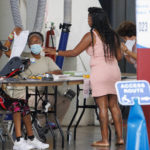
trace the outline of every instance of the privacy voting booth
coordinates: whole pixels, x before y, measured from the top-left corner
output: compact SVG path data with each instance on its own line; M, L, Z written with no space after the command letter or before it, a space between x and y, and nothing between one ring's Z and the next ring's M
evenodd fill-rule
M136 0L136 17L137 35L137 71L137 79L140 80L148 80L146 81L150 82L150 0ZM142 106L146 121L147 125L148 134L149 140L149 144L150 142L150 105L146 105L148 106Z

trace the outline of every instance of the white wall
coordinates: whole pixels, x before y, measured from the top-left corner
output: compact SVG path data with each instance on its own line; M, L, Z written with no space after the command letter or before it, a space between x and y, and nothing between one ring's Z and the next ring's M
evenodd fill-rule
M11 13L10 4L9 0L0 0L0 40L6 40L8 35L12 30L14 26L13 23L13 21Z
M72 0L72 24L68 42L67 49L72 49L76 46L86 32L87 33L90 29L87 21L88 19L88 8L94 6L95 6L99 7L100 5L98 0ZM59 36L57 38L57 45L59 42L60 32L59 28L59 24L62 23L63 23L63 1L57 0L48 0L48 4L47 9L48 7L48 13L47 20L50 21L54 22L56 26L56 30L59 32ZM86 53L82 53L81 55L77 57L77 70L82 71L85 69L82 67L80 57L81 57L85 65L87 70L89 71L89 57Z

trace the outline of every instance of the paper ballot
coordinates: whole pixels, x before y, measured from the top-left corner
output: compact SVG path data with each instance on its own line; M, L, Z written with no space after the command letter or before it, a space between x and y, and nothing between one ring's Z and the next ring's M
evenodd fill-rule
M29 33L29 31L23 31L18 35L17 36L15 32L14 35L14 41L11 53L10 59L13 57L18 56L19 58L22 53L26 45Z

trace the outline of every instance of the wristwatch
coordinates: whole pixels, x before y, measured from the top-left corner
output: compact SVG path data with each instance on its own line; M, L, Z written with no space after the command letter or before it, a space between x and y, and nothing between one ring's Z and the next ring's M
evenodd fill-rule
M2 45L1 40L0 43L0 50L4 51L8 51L10 49Z
M58 56L58 51L56 51L56 56Z

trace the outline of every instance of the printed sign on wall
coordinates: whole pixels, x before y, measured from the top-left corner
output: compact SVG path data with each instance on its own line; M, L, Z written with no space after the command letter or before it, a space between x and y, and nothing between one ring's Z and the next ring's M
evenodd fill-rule
M149 20L150 16L150 0L136 0L136 19L137 35L137 48L150 48L150 40L149 42L150 36L150 18Z

